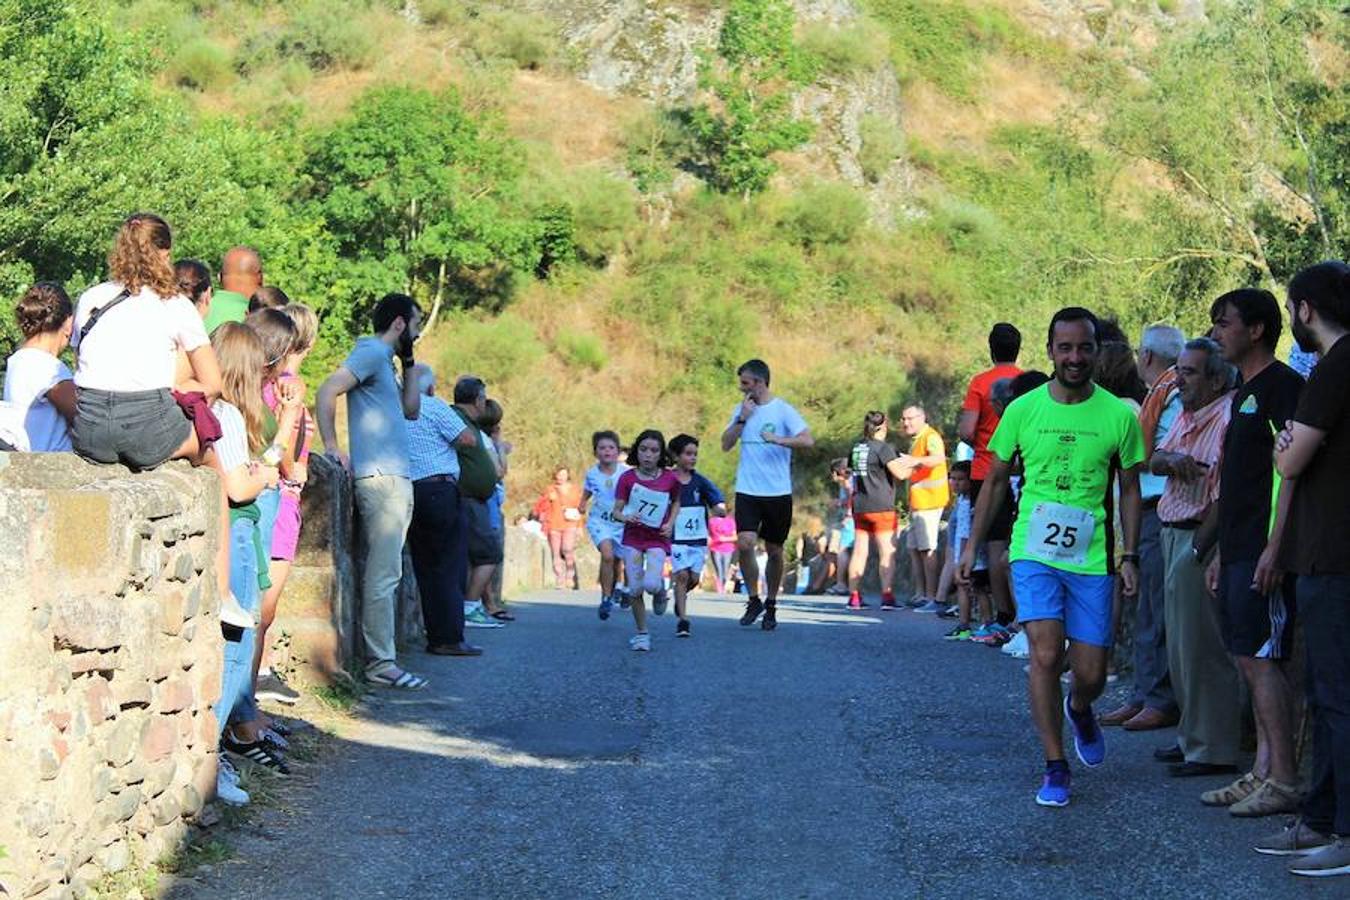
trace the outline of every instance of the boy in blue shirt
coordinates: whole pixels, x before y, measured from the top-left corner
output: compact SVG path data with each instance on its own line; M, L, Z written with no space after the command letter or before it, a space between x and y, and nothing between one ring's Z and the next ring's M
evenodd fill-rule
M686 615L686 603L688 591L699 584L707 558L709 510L715 516L726 516L724 497L717 487L695 470L699 447L698 439L682 433L671 440L669 450L676 463L674 471L681 484L680 510L675 525L672 547L672 579L674 587L678 637L690 637L690 622ZM659 608L654 605L653 611L658 615L665 613L663 603Z

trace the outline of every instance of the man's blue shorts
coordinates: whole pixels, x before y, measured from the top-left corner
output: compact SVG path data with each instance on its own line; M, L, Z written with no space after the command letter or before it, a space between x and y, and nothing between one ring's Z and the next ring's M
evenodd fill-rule
M1113 575L1073 574L1033 560L1018 560L1011 563L1012 584L1020 622L1051 619L1063 622L1069 640L1109 648L1113 642L1112 625Z

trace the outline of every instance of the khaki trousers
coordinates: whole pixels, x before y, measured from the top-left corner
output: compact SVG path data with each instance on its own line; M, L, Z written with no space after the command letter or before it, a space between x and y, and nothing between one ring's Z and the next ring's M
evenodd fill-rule
M1165 633L1170 678L1180 712L1177 741L1187 761L1221 765L1236 765L1240 752L1241 714L1238 671L1224 648L1215 603L1204 587L1204 572L1192 555L1194 531L1164 527L1162 533L1165 573Z

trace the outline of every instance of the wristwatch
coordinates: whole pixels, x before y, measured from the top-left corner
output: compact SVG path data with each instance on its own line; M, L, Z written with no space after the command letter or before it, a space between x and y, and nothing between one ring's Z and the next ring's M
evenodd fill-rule
M739 425L743 427L747 423L748 419L738 417L735 421L735 424Z

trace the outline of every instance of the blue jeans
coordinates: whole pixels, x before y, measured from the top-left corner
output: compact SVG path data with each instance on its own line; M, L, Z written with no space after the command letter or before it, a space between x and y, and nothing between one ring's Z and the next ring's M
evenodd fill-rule
M222 696L216 706L217 719L222 732L226 724L253 720L257 715L257 707L251 691L252 662L257 629L244 629L239 641L225 640L222 679ZM242 518L232 523L229 536L230 588L240 606L257 617L260 605L260 595L258 579L258 563L254 538L256 523Z

